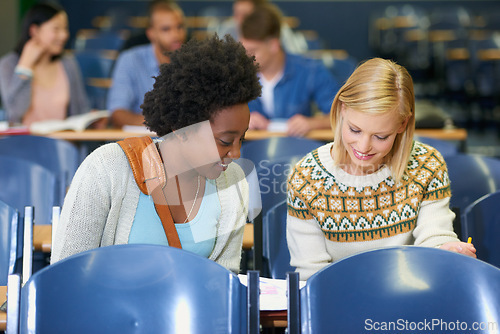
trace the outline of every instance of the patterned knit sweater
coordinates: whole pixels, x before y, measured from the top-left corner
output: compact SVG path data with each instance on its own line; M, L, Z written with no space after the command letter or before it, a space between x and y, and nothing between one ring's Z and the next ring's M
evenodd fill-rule
M427 145L415 142L408 165L408 176L398 183L392 178L390 168L385 166L373 174L358 176L351 175L335 165L330 153L332 143L323 146L310 153L299 162L291 172L288 183L288 201L287 240L291 258L291 265L296 267L303 281L320 269L332 262L359 252L382 247L401 245L414 245L436 247L451 241L458 241L452 226L454 215L449 208L450 188L447 170L444 160L438 151Z

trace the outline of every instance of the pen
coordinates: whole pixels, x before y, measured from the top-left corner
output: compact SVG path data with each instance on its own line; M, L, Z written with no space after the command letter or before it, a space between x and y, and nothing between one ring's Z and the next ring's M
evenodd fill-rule
M467 243L470 244L471 244L472 240L472 237L468 237Z

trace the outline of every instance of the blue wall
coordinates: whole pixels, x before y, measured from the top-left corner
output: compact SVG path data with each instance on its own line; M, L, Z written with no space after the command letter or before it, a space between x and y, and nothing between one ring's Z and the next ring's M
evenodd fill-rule
M282 1L272 1L288 16L297 16L301 22L299 29L310 30L316 30L328 48L345 49L353 56L359 60L371 57L375 55L369 44L369 25L371 16L382 11L389 5L397 5L405 3L419 7L430 12L434 8L461 6L466 8L477 15L487 12L500 11L500 1L494 0L461 1L457 0L441 1L378 1L374 0L358 1L338 1L334 0L314 1ZM67 9L70 21L70 29L73 37L78 28L91 28L91 21L94 16L105 15L112 8L118 8L134 15L145 15L148 1L128 0L60 0L61 4ZM231 15L232 0L206 1L177 0L187 15L202 15L207 12L217 9L222 15Z

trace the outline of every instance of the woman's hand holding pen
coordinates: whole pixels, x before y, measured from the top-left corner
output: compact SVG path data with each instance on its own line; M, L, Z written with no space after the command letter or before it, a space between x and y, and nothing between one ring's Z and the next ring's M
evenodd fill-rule
M441 249L452 251L466 255L476 258L477 258L476 254L476 250L472 243L469 242L467 243L459 241L457 242L449 242L444 244L439 247Z

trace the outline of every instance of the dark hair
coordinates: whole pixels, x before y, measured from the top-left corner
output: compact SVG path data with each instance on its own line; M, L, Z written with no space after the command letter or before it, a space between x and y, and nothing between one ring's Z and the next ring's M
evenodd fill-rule
M14 50L19 56L21 54L25 44L30 40L30 28L33 24L39 26L48 21L61 12L65 12L64 8L54 3L37 3L30 8L25 15L22 22L20 36L17 44ZM53 59L57 58L61 55L57 55L59 56L53 57Z
M170 63L161 64L159 77L157 76L152 90L146 94L142 106L146 126L161 137L173 131L204 121L211 120L222 109L239 104L247 103L261 95L261 86L257 77L258 67L253 56L248 56L243 46L228 35L221 39L216 35L203 40L192 39L177 50L170 54Z
M280 38L281 20L282 16L280 10L274 5L269 3L262 5L256 6L253 12L244 19L241 26L241 30L242 36L246 39L261 41L264 41L270 38Z

